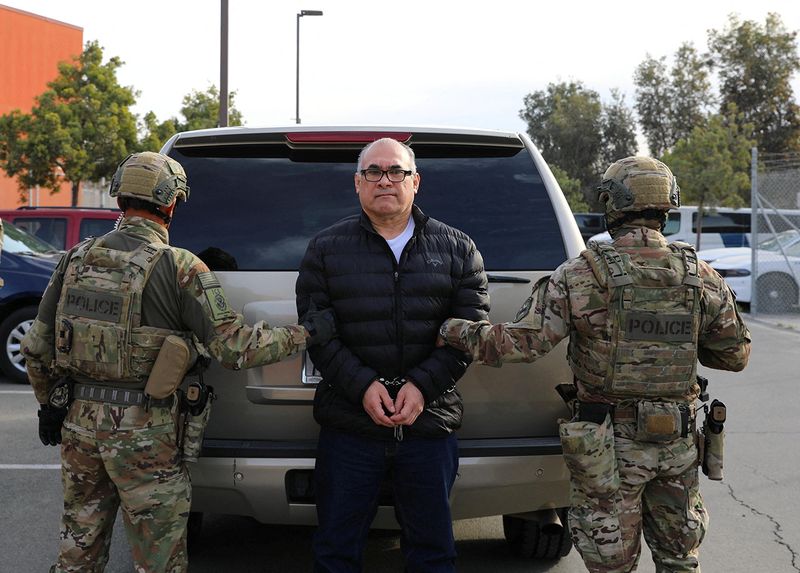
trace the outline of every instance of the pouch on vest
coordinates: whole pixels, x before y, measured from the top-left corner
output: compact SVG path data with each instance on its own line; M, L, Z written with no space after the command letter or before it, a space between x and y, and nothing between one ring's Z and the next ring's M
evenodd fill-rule
M635 437L636 441L661 443L674 441L682 436L684 425L681 411L678 404L670 402L660 402L642 401L637 403L637 427Z
M150 397L157 399L165 398L173 394L181 383L191 364L191 352L188 345L184 339L175 335L169 335L165 339L153 366L144 389L145 393Z
M565 462L570 472L572 481L580 483L580 490L593 497L607 498L616 493L620 486L620 480L614 446L614 437L611 416L608 412L600 424L587 421L574 421L562 423L559 428L560 438Z

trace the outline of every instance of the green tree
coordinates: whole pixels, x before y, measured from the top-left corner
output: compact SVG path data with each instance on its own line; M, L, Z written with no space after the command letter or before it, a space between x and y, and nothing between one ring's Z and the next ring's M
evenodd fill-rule
M598 161L603 144L602 133L602 106L598 93L583 86L581 82L550 83L545 90L531 93L524 97L524 107L520 112L520 116L528 125L527 132L550 164L560 167L572 178L577 179L584 187L592 184L597 177Z
M711 84L709 76L710 72L708 61L702 58L691 43L684 43L678 49L675 54L671 73L669 113L674 141L687 138L696 126L703 125L712 109L715 99L712 94Z
M732 207L744 206L750 190L749 170L750 166L750 150L755 142L747 136L752 130L752 124L745 123L743 114L737 112L735 106L731 105L726 115L716 114L709 118L707 124L696 126L688 137L677 142L671 151L666 152L662 160L673 170L681 189L681 201L685 204L697 204L699 212L721 206ZM696 246L700 250L701 223L702 219L698 219Z
M643 62L639 64L634 73L634 82L636 86L634 106L639 117L639 123L647 141L650 152L654 157L660 157L674 142L671 123L664 111L669 109L670 99L670 87L666 72L665 56L656 60L648 54Z
M611 103L604 105L602 115L602 137L601 162L603 166L608 165L619 159L636 154L638 147L636 136L636 124L631 109L625 104L624 95L620 93L618 89L611 89Z
M136 147L136 119L129 109L136 101L132 88L120 86L117 82L116 71L124 63L116 56L103 63L103 50L96 42L89 42L80 56L71 63L61 62L58 67L59 74L48 86L47 90L38 97L30 115L15 111L0 118L0 166L11 177L17 177L21 192L30 186L39 185L57 192L63 181L70 181L72 189L72 205L76 207L81 181L96 181L113 174L119 161Z
M709 31L708 43L714 66L718 72L720 88L720 109L725 110L730 103L735 104L746 120L754 126L752 134L761 150L768 152L782 152L800 149L800 111L795 101L791 81L792 76L800 69L800 60L797 49L797 32L787 30L778 14L769 13L763 25L753 21L741 21L734 15L730 15L726 29Z
M551 165L551 170L559 185L570 207L573 212L584 212L589 211L589 206L585 200L584 196L581 189L581 181L572 178L562 169L555 165Z
M141 130L143 134L140 144L140 149L158 151L164 143L177 132L218 127L219 118L219 92L216 86L212 85L205 91L194 90L183 97L181 110L182 120L172 117L160 123L152 110L144 116ZM228 126L243 126L243 115L235 106L234 100L236 93L230 92L228 102Z
M683 43L676 52L671 70L667 69L666 56L656 59L649 55L639 64L634 73L634 82L636 86L636 95L635 108L639 117L639 122L648 144L651 155L659 158L679 140L687 137L695 126L704 123L712 98L708 63L702 59L691 43Z
M141 130L143 134L139 144L139 149L145 151L159 151L163 145L169 138L180 130L179 121L173 117L161 122L159 122L154 112L150 111L143 117L143 125Z
M528 123L527 131L551 167L557 166L569 179L579 181L582 205L596 205L594 190L600 173L608 162L636 153L635 123L631 111L625 104L623 95L616 89L612 90L612 101L605 105L596 91L587 88L580 82L550 83L546 89L528 94L524 99L524 107L520 112L520 117ZM571 183L561 184L565 191L571 187ZM578 200L570 200L571 205Z

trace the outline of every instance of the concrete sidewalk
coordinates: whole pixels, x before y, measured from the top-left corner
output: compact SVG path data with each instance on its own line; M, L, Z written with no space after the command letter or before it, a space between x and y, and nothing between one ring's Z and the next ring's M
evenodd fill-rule
M782 314L767 314L758 312L755 316L749 313L741 313L745 322L756 322L772 326L796 333L800 335L800 313Z

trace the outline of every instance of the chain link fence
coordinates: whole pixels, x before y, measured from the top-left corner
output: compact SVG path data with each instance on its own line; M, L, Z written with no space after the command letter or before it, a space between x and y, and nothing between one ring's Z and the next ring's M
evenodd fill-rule
M800 313L800 153L759 153L754 148L751 168L752 196L751 244L759 246L750 251L749 269L746 260L747 256L742 257L741 269L727 269L732 276L725 276L740 301L749 302L751 314L779 314Z

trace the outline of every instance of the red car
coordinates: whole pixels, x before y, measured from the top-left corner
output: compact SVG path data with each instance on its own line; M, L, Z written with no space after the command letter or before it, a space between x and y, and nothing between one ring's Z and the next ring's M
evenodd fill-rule
M14 210L0 210L0 219L14 223L19 228L52 245L59 250L67 250L84 238L91 236L100 236L111 230L121 213L118 209L102 208L40 207L21 207Z

